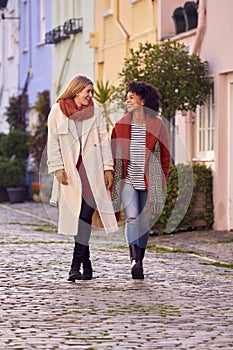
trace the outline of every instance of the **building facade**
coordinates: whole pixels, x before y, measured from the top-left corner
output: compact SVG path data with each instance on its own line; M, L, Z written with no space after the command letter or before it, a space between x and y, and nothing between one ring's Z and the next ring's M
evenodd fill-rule
M147 0L103 0L101 1L95 0L95 30L90 35L90 43L91 47L95 48L95 74L96 80L110 81L110 83L114 85L118 83L118 76L122 68L125 58L129 53L130 48L137 48L139 42L158 42L158 36L157 23L158 11L157 1Z
M38 94L46 90L51 91L52 71L51 65L52 57L52 49L45 44L45 33L51 26L51 0L19 0L19 6L20 20L21 24L20 29L19 54L19 95L23 92L27 93L29 102L28 118L29 122L29 129L31 130L37 121L37 114L34 107L38 97Z
M217 0L200 0L197 2L198 6L198 21L197 28L189 30L185 29L177 32L172 18L176 9L184 8L186 2L182 0L161 0L159 14L161 26L161 36L165 36L169 34L177 41L185 44L190 53L194 53L200 55L202 61L207 61L209 65L209 76L213 83L213 88L211 96L205 105L197 109L196 113L187 113L185 116L180 113L176 114L176 130L178 130L177 137L182 138L187 148L190 159L194 162L204 163L211 167L213 172L213 192L215 221L213 226L217 230L233 230L233 187L232 183L233 169L233 142L231 136L233 132L233 46L231 43L231 35L233 28L233 24L231 18L231 14L233 10L233 4L231 0L225 0L223 4ZM185 162L185 159L179 159L179 149L176 150L177 157L176 161ZM163 25L167 22L167 26Z
M52 22L51 27L46 34L46 45L52 47L52 55L51 68L52 74L51 97L52 101L54 103L72 77L79 74L88 76L90 79L94 80L94 50L90 47L89 40L89 33L93 31L94 25L94 0L69 0L65 1L61 0L52 0L52 7L51 11L52 15Z
M163 38L170 38L185 44L190 54L194 53L200 55L202 61L207 61L209 65L209 76L213 83L213 89L210 97L205 105L192 112L185 113L177 112L175 119L175 163L195 162L204 163L212 168L213 174L213 185L214 213L215 217L214 228L218 230L233 230L233 186L231 181L233 174L233 142L231 137L233 130L233 81L233 46L231 42L232 22L230 17L233 9L233 4L231 0L225 0L224 4L216 0L187 1L183 0L104 0L100 2L95 0L95 30L90 35L90 44L95 50L95 72L96 80L110 81L112 85L117 85L119 73L123 66L124 58L128 56L130 48L137 48L139 43L151 42L156 44ZM216 13L221 14L216 20ZM181 152L180 147L187 151Z
M30 107L33 107L36 101L38 92L40 92L47 89L50 90L51 82L51 63L52 55L51 57L52 49L45 44L45 35L47 28L50 28L51 24L51 0L19 0L20 8L21 23L20 34L20 55L19 78L19 90L21 91L26 90L29 96L29 103Z
M8 132L9 126L6 121L6 117L4 114L7 106L8 106L10 97L18 95L19 87L19 36L20 22L19 13L18 0L10 0L7 2L5 2L4 7L0 8L0 132Z
M199 0L188 2L184 0L38 0L8 0L6 8L0 10L6 19L0 18L0 132L7 132L8 128L4 115L5 109L9 102L9 97L27 91L29 98L29 115L31 122L37 118L34 109L37 94L45 89L50 91L51 103L55 102L57 98L71 78L78 74L86 75L94 81L101 80L108 81L113 85L117 85L120 72L131 48L137 48L139 43L151 42L156 43L168 37L185 44L189 53L199 54L201 59L209 63L209 77L213 83L212 93L206 104L195 111L186 113L177 112L175 120L176 138L175 163L197 162L204 163L212 168L214 180L213 185L214 211L215 217L214 228L218 230L233 230L233 224L233 145L233 140L231 136L233 132L233 48L231 37L233 26L231 15L233 8L233 0L224 0L224 4L218 0ZM193 3L197 9L197 19L194 15L195 26L191 25L183 15L187 3ZM188 152L180 152L179 147L180 139Z

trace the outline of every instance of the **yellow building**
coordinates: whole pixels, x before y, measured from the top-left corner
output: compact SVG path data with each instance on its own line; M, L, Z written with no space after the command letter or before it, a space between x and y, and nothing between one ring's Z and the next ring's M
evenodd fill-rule
M95 79L98 80L110 81L111 84L116 85L118 81L118 75L123 67L124 59L129 53L131 48L137 49L139 42L144 43L148 41L153 43L157 43L158 39L157 21L158 15L158 9L157 0L95 0L95 31L90 33L90 46L95 48Z

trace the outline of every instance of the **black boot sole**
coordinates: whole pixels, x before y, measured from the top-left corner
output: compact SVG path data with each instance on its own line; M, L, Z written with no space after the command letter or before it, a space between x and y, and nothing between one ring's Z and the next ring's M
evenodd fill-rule
M133 279L144 279L143 269L142 268L141 264L137 262L131 269L131 274Z
M93 273L92 264L90 260L90 259L83 261L83 269L82 280L91 280L93 277Z
M94 277L91 275L87 274L83 274L82 279L83 280L90 280Z
M69 275L68 280L68 281L75 282L75 280L81 280L82 278L82 276L80 272L75 272L77 273L73 273Z

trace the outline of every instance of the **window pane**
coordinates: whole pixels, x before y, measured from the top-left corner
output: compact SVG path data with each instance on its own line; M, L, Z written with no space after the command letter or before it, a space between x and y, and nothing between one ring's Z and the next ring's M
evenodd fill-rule
M207 157L209 157L208 156L207 152L215 150L214 149L214 97L213 88L212 91L210 95L207 100L206 104L201 107L200 107L199 111L198 132L198 151L203 153L202 154L202 156ZM206 155L203 154L206 152Z

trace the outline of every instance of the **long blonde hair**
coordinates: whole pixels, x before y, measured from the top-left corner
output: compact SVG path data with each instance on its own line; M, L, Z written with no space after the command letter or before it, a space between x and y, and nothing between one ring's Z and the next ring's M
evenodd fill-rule
M57 102L61 99L73 98L76 94L82 91L87 85L92 84L93 86L93 82L88 78L84 76L83 76L80 75L76 76L70 81L62 94L58 97Z

